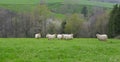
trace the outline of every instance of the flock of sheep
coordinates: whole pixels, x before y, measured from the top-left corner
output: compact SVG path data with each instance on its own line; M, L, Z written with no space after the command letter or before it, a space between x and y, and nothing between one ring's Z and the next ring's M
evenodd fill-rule
M48 40L56 38L59 39L63 39L68 40L69 39L73 39L73 34L48 34L47 33L46 38L48 38ZM108 37L106 34L96 34L97 39L101 41L107 41ZM40 33L36 33L38 34L35 34L35 38L38 38L36 39L41 38L41 34Z
M51 39L57 38L60 39L67 39L65 40L69 39L73 39L73 34L56 34L58 35L54 34L47 34L46 37L47 38L50 40ZM41 34L40 33L36 33L38 34L35 34L35 38L38 38L36 39L41 38Z

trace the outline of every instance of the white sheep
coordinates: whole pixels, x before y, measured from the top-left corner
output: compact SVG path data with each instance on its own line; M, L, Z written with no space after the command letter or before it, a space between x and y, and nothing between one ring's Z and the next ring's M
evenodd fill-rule
M63 38L67 40L68 39L73 39L73 34L63 34Z
M40 37L41 39L41 35L42 34L39 33L35 34L35 38L39 39Z
M102 41L106 41L108 38L109 37L105 34L96 34L96 35L98 39L98 40Z
M47 40L52 39L56 38L56 34L47 34L46 37L47 38L49 39Z
M58 39L62 39L63 37L63 35L62 34L58 34L57 37Z

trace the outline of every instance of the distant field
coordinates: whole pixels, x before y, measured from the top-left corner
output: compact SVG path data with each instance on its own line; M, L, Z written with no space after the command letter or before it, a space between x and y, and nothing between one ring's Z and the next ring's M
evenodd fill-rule
M85 0L66 0L67 2L65 3L74 4L87 5L95 6L99 6L103 7L112 8L114 4L112 3L101 2L97 2ZM40 2L40 0L0 0L0 4L39 4ZM63 0L45 0L46 3L52 3L61 2L61 3L65 1Z
M35 4L40 2L40 0L0 0L0 4Z
M52 40L48 40L44 38L40 39L28 38L0 38L0 62L120 62L120 40L113 39L109 39L108 42L101 42L96 39L92 38L82 38L70 40L58 40L56 39Z
M35 4L40 3L40 0L0 0L0 3L3 4ZM46 2L50 2L48 3L53 2L51 3L58 2L63 2L65 0L43 0Z

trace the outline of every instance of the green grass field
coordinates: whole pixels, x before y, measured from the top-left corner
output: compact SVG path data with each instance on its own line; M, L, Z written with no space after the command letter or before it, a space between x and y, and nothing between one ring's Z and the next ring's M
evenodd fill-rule
M51 40L48 40L44 38L40 39L28 38L0 38L0 62L120 62L120 40L114 39L109 39L108 42L101 42L96 39L92 38L82 38L70 40L59 40L55 39Z
M19 9L19 7L22 8L18 5L20 5L23 7L28 8L28 6L34 5L33 6L36 4L39 4L40 2L40 0L0 0L0 3L1 4L4 5L2 4L12 6L16 8L18 6ZM72 4L76 4L90 6L97 6L109 8L112 8L114 4L113 3L101 2L96 2L98 1L94 2L96 1L82 0L72 0L65 3ZM65 1L63 0L46 0L45 2L49 4L51 3L55 3L60 2L61 3ZM29 5L26 7L27 6L22 6L23 5ZM7 6L5 6L3 7L7 8ZM2 6L1 5L0 6L1 8Z

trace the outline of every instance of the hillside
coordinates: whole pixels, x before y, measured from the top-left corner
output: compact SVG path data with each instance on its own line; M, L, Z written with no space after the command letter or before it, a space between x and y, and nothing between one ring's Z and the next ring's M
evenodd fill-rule
M113 8L111 7L115 4L112 3L102 2L95 1L97 2L94 1L84 0L66 0L65 2L62 0L45 0L45 1L47 4L52 3L61 2L63 5L64 3L71 4L76 4L85 5L98 6L104 7ZM39 4L40 2L40 0L0 0L0 4ZM67 1L67 2L66 3L66 1Z
M114 3L101 2L89 0L64 0L66 1L62 0L44 0L44 1L44 4L45 2L48 6L50 10L56 9L54 10L57 10L53 12L58 13L62 13L60 12L64 10L61 10L61 7L67 4L74 6L75 6L74 11L76 11L78 14L80 10L81 12L81 10L83 6L87 6L91 12L91 7L94 6L96 6L106 8L112 8L114 4ZM43 1L41 0L42 1L38 0L0 0L0 7L3 8L11 10L17 12L28 12L35 8L39 3L40 5L40 2L43 2ZM67 12L73 13L73 10L66 10L65 14Z

